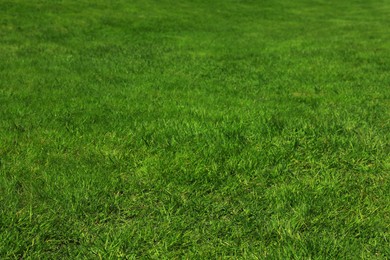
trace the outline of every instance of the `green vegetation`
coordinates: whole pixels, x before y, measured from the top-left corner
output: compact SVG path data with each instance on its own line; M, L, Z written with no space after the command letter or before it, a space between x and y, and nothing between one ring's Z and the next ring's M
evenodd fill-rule
M67 259L84 258L144 258L167 259L175 258L322 259L390 259L390 2L385 0L347 1L304 0L290 1L263 0L179 1L164 0L98 1L1 0L0 5L0 258Z

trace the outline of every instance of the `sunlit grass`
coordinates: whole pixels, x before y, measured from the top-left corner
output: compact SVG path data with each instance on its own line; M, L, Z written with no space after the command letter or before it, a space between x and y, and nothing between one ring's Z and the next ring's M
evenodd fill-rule
M211 1L92 1L17 1L0 1L0 258L152 258L161 259L182 258L321 259L389 258L390 195L390 43L390 3L383 1Z

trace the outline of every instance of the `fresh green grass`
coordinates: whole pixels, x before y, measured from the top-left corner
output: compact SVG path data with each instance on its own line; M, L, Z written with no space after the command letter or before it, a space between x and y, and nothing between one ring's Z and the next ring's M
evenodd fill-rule
M90 1L0 0L0 258L54 259L99 258L211 259L215 258L280 259L390 259L390 2L386 0L294 1L260 0L189 1L149 0Z

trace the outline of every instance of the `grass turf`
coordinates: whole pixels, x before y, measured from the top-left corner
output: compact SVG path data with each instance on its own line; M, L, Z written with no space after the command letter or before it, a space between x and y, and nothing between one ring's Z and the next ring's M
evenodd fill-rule
M390 72L390 3L384 0L370 1L278 1L274 0L254 1L153 1L149 0L121 1L42 1L2 0L0 4L0 258L140 258L281 258L356 258L385 259L390 257Z

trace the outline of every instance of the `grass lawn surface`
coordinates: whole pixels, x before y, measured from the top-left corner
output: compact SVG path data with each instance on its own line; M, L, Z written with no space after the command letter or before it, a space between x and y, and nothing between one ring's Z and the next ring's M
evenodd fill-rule
M287 1L267 0L181 1L165 0L97 1L78 0L0 0L0 259L114 259L118 258L189 259L359 259L390 259L390 2L386 0L305 0Z

